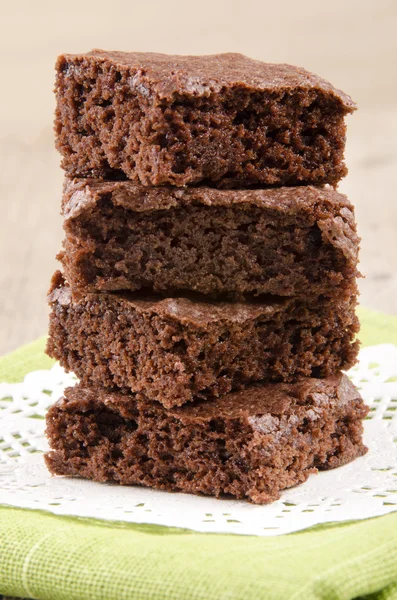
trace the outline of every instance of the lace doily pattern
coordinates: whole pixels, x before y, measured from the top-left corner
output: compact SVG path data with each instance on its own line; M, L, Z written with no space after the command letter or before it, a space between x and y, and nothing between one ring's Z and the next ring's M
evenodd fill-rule
M0 383L0 504L25 508L46 510L56 514L138 523L146 523L185 528L203 532L223 532L239 534L274 535L297 531L317 524L378 516L397 510L397 347L392 345L379 345L365 348L360 352L359 363L348 373L370 407L370 413L365 423L365 441L369 448L368 454L352 463L332 471L323 472L313 476L304 484L284 492L280 500L268 506L257 506L245 502L162 492L144 488L101 484L89 481L50 476L44 465L42 454L48 449L44 433L45 423L44 419L47 408L62 395L64 388L75 383L77 379L56 365L52 369L30 372L21 384Z

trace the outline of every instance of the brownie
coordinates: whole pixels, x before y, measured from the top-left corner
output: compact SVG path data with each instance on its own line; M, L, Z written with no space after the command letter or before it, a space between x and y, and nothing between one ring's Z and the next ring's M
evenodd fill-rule
M55 122L56 145L63 157L62 167L72 176L92 176L102 178L128 178L146 185L194 185L203 182L221 187L243 187L254 185L336 184L347 172L343 158L345 143L345 128L344 117L356 108L351 99L324 80L298 67L282 64L268 64L233 53L208 56L173 56L151 53L129 53L94 50L86 54L60 56L56 65L56 92L57 104Z
M305 481L311 473L340 466L364 454L367 450L362 441L362 421L368 410L354 386L344 374L324 379L306 379L294 384L276 384L258 385L242 391L231 393L213 402L197 401L181 408L167 409L140 393L132 395L106 391L99 387L85 387L80 384L65 391L65 397L50 408L47 417L47 434L52 451L46 455L47 466L53 474L83 477L102 482L143 485L160 489L218 496L225 494L248 499L258 504L271 502L279 498L281 490Z
M290 381L303 376L325 377L354 364L359 345L354 339L359 326L355 313L355 297L345 300L339 298L314 300L306 303L291 299L270 297L266 302L211 302L185 297L163 298L125 294L88 294L75 299L59 271L54 275L49 296L51 311L47 353L59 361L66 370L75 372L84 384L135 392L144 392L148 399L159 401L166 407L178 406L198 398L213 398L256 381Z
M345 196L330 188L323 189L307 186L249 190L220 190L204 187L182 189L173 187L151 188L125 181L117 182L83 179L65 181L63 201L64 226L66 234L64 249L60 254L66 277L74 291L148 290L167 295L182 291L194 291L216 298L236 299L267 294L301 297L325 295L350 294L355 285L359 239L356 230L353 208Z

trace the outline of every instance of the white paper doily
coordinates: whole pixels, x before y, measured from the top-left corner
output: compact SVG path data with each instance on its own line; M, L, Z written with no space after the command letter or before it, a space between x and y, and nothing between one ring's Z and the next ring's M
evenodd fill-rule
M183 494L161 492L145 488L99 484L94 482L50 476L43 463L42 453L48 449L44 434L44 416L47 408L61 396L65 387L74 384L76 379L57 365L50 370L36 371L27 375L23 383L15 384L0 383L0 504L44 510L57 514L139 523L147 523L186 528L203 532L223 532L259 535L275 535L295 531L325 522L367 518L382 515L397 510L397 347L392 345L378 345L361 350L358 365L349 372L349 376L360 390L371 411L365 423L365 440L370 452L352 463L337 469L311 476L306 483L284 492L280 500L268 506L256 506L247 502L209 498Z

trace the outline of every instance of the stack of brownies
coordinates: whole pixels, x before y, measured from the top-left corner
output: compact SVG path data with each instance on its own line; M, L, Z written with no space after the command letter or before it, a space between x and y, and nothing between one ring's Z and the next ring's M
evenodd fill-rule
M337 467L363 454L362 421L367 411L356 389L340 370L353 366L358 352L356 315L358 241L352 204L333 188L344 175L345 116L355 109L350 98L316 76L293 66L265 64L236 54L196 57L96 51L87 54L60 56L57 65L56 139L66 173L62 206L66 236L59 258L64 270L54 275L49 296L51 310L48 353L80 379L47 414L47 433L52 450L45 457L51 473L216 496L228 494L262 504L277 499L281 490L305 481L312 472Z

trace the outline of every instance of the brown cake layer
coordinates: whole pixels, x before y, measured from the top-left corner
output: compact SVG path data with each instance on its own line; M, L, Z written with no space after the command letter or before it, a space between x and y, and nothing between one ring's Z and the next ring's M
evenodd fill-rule
M294 384L273 384L261 385L228 395L213 402L197 402L178 409L165 409L158 403L149 401L143 394L128 395L108 392L100 388L77 386L67 389L64 397L50 409L47 418L47 434L52 451L46 456L47 467L54 474L88 478L96 481L143 485L160 489L218 496L228 494L260 504L278 500L281 491L306 480L311 473L340 466L364 454L367 450L362 441L362 420L368 412L358 392L346 376L340 374L323 380L307 379Z
M283 64L268 64L237 54L224 54L209 56L172 56L150 53L129 53L95 50L87 54L60 56L57 62L56 94L57 100L55 127L57 147L63 157L62 167L72 176L123 177L149 185L169 184L179 186L206 182L223 187L243 187L254 185L336 184L347 172L343 159L345 140L345 116L356 108L350 98L322 79L300 68Z
M151 400L157 400L167 407L178 406L200 397L216 397L235 389L240 389L255 381L291 381L300 376L326 376L353 365L359 345L353 341L359 325L354 311L355 297L345 300L337 298L304 303L289 299L269 299L260 303L244 303L208 302L179 297L165 299L109 294L90 294L74 300L61 274L57 272L53 279L49 299L52 306L47 351L49 355L59 360L62 366L76 374L84 384L144 393Z
M356 230L353 208L345 196L329 188L321 189L309 186L248 190L219 190L211 188L151 188L125 181L116 182L85 179L66 179L63 200L64 227L66 234L64 251L60 254L66 277L75 292L79 287L84 291L149 290L168 295L183 291L195 291L216 298L222 297L231 299L268 294L305 298L322 295L351 294L357 275L357 259L359 239Z

